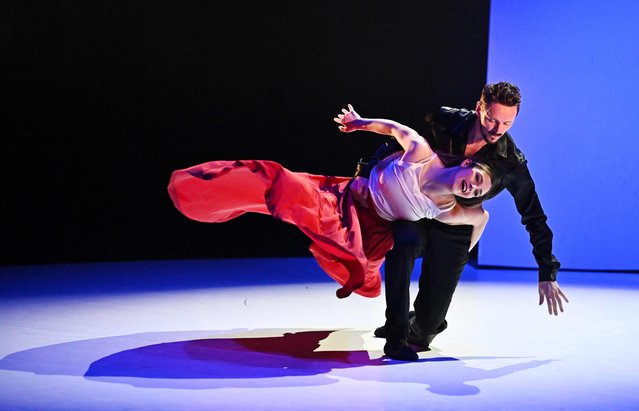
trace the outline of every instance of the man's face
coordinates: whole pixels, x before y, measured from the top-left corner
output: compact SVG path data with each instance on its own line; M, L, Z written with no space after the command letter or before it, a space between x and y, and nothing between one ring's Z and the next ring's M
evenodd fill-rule
M490 103L484 106L481 102L477 102L476 109L480 123L480 129L484 140L489 144L493 144L497 142L503 134L511 128L517 116L517 106L506 106L496 102Z

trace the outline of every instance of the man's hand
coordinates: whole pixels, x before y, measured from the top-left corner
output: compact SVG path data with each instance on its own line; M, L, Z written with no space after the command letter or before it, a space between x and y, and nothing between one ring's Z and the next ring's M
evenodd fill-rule
M557 307L562 312L564 312L563 305L561 299L563 298L567 304L568 303L568 299L559 287L556 281L540 281L539 284L539 305L543 304L544 300L546 300L549 314L557 316L558 312Z

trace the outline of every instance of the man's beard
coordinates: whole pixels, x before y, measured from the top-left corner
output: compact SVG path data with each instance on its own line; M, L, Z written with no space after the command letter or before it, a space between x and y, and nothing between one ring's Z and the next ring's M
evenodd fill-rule
M484 140L487 144L495 144L503 134L500 134L494 133L487 131L483 128L481 128L481 133ZM489 134L492 136L496 137L498 138L494 141L491 141L488 136Z

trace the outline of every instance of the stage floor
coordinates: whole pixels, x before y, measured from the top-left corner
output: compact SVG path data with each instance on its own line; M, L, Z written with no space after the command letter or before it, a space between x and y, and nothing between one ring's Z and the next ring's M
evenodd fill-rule
M448 316L449 327L415 363L394 362L383 357L383 340L375 338L371 332L384 321L384 297L369 299L355 295L340 301L335 296L336 284L327 278L310 258L281 259L165 261L13 267L1 267L0 316L0 410L341 410L639 410L639 275L618 273L560 272L560 284L570 300L563 315L552 317L537 302L536 271L465 269Z

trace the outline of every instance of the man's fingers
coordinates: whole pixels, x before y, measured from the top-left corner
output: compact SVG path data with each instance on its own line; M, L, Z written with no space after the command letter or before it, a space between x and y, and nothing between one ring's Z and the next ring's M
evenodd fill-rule
M562 298L567 304L568 302L567 297L555 283L545 282L541 282L539 288L539 304L542 305L545 299L547 306L549 315L553 315L558 316L560 312L563 314L564 310Z

